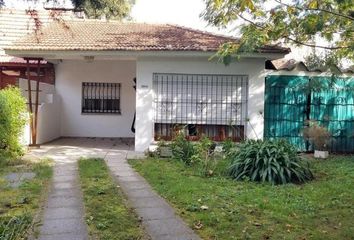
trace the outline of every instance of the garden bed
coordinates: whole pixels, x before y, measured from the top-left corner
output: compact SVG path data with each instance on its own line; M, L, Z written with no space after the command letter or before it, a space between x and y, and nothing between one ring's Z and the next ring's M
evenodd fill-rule
M170 202L182 218L204 239L351 239L354 235L354 226L352 222L354 213L354 156L334 156L327 160L310 160L315 177L313 181L299 185L292 184L278 185L263 184L246 181L235 181L225 177L221 171L217 171L212 178L202 177L194 167L188 167L184 164L175 160L157 159L149 159L141 161L134 160L129 161L137 171L149 181L153 188ZM227 165L223 159L218 165Z
M25 239L29 235L36 234L35 230L39 220L39 212L46 194L52 174L51 162L48 160L43 160L32 162L29 160L21 161L11 162L11 165L1 165L0 170L0 239L4 239L8 240L13 239Z

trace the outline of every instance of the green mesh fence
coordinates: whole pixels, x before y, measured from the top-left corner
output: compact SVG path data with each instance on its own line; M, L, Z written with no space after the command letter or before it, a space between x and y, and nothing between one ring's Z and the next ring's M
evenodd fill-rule
M336 152L349 153L354 152L354 78L311 77L307 76L269 76L266 78L265 101L265 109L264 116L265 120L264 135L265 138L282 138L286 139L297 147L299 151L312 151L312 146L308 142L304 140L302 132L308 119L318 121L322 126L326 126L332 134L329 151Z

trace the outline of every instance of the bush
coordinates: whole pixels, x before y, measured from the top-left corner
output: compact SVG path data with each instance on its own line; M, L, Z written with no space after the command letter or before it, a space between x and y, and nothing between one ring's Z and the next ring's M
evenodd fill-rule
M214 173L216 166L216 161L214 156L214 152L216 145L215 143L205 136L201 138L199 142L195 144L194 149L195 147L194 155L191 157L193 162L197 163L199 169L202 176L212 176Z
M0 160L4 161L5 159L17 157L23 153L23 149L20 142L20 138L23 132L23 130L27 121L27 115L26 111L27 109L26 102L25 98L23 98L19 89L14 87L8 87L0 91Z
M247 140L239 145L229 156L231 161L231 164L229 168L229 175L236 180L248 179L252 181L267 182L274 184L297 183L302 183L307 181L313 179L313 175L307 163L306 165L297 153L295 148L285 140Z
M331 135L329 131L325 127L321 126L316 122L310 120L309 125L309 126L304 129L303 132L304 138L309 141L314 145L315 150L318 150L323 151L327 150L329 142L330 142Z
M187 140L186 139L184 134L182 133L178 133L173 141L170 145L172 152L173 157L177 160L181 161L188 165L191 165L193 161L192 157L195 153L195 149L192 143Z
M234 149L235 145L236 144L232 141L233 140L229 138L227 139L226 140L222 142L222 148L223 152L226 157L231 153L232 149Z

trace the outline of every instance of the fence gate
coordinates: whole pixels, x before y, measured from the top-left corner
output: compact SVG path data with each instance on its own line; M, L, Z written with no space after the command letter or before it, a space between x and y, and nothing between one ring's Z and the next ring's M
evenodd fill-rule
M329 77L288 76L269 76L266 78L265 101L265 110L264 115L265 121L264 138L281 138L286 139L291 143L297 147L299 151L312 151L313 149L310 143L304 140L302 132L306 124L307 120L313 120L319 122L321 126L325 126L330 131L332 136L329 150L333 152L354 152L354 79L352 78L334 80Z

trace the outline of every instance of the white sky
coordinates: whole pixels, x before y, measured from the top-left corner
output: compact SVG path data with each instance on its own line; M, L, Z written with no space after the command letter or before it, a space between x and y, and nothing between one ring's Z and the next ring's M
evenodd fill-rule
M134 21L138 22L155 23L170 23L216 33L219 33L227 35L232 35L229 30L222 29L218 29L214 27L208 26L207 22L203 20L200 16L206 6L203 0L137 0L132 10L131 15ZM6 7L11 8L18 8L25 9L30 7L33 8L39 8L43 7L43 0L39 0L35 3L24 0L5 0ZM66 5L70 8L70 0L64 0Z
M214 27L208 26L207 22L202 19L200 15L203 11L205 7L205 4L203 0L140 0L136 0L136 3L132 11L132 16L137 22L158 23L169 23L176 24L193 28L213 32L227 34L231 34L226 29L220 30Z

